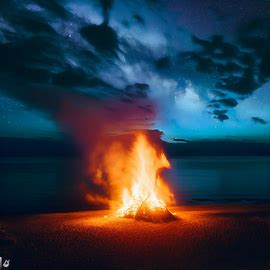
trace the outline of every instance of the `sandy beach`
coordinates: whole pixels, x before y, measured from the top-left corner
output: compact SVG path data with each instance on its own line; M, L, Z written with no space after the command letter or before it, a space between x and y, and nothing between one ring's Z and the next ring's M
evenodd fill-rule
M10 269L163 269L180 269L184 270L197 269L258 269L265 270L270 269L270 255L269 251L270 235L270 205L256 206L218 205L220 206L197 206L175 207L170 210L178 215L178 220L163 224L155 224L129 219L112 217L110 211L96 211L34 215L0 218L0 244L1 256L10 259Z

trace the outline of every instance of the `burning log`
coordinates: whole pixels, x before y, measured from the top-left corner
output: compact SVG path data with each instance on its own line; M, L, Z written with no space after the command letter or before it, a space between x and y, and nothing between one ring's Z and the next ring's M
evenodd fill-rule
M150 209L148 205L146 203L142 203L135 216L135 220L139 220L156 223L168 222L176 220L176 216L175 216L165 207L166 208L161 207L161 208Z
M167 207L157 207L153 208L149 206L146 202L142 202L138 209L126 209L126 211L119 216L121 217L128 218L132 218L139 221L143 221L155 223L164 223L172 221L177 220L177 217L170 212Z

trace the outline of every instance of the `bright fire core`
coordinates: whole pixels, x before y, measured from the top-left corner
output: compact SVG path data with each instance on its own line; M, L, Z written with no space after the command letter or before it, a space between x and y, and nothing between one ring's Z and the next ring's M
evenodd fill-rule
M117 214L121 217L136 217L141 210L144 215L146 211L167 211L166 204L172 202L173 196L168 187L164 182L160 174L162 170L170 168L170 164L163 152L159 153L147 140L145 135L140 133L137 136L128 158L128 162L130 167L130 177L129 186L124 187L122 193L122 205L120 209L118 209Z

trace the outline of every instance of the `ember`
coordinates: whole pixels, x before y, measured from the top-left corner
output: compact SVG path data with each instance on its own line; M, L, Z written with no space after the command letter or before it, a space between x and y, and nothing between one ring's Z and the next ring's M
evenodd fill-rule
M130 182L130 186L123 188L122 197L122 206L117 212L118 216L123 217L129 217L138 220L157 222L170 221L175 219L175 217L167 208L166 203L170 201L173 196L167 186L164 182L160 175L161 171L167 168L170 168L170 164L163 152L159 153L157 151L147 140L146 136L140 133L137 136L129 157L130 161L130 173L131 177Z

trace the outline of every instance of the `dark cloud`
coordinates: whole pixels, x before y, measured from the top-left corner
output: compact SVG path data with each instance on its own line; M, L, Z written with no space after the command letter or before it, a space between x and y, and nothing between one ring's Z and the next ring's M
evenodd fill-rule
M230 91L239 94L243 95L247 95L251 93L258 88L261 84L257 83L255 79L254 74L254 70L250 68L246 68L245 70L244 68L242 75L232 75L221 77L219 81L216 83L216 87L221 89Z
M238 102L233 98L223 98L219 99L215 99L211 100L209 105L206 107L211 108L215 110L212 112L211 112L214 116L214 118L219 120L221 121L228 120L229 118L227 114L228 110L220 110L221 107L225 107L232 108L237 106L238 104Z
M220 105L216 103L212 103L206 106L209 108L220 108Z
M255 59L259 59L259 68L261 79L264 80L270 77L270 64L268 60L270 57L270 18L264 19L260 19L258 18L240 28L239 33L239 41L241 45L245 48L253 50L254 55Z
M94 24L83 27L80 31L83 37L99 51L104 53L113 53L115 54L118 49L119 44L119 40L117 35L118 34L114 31L115 30L105 23L100 24L102 25L96 25Z
M226 94L218 90L214 90L213 92L216 96L221 97L225 97L226 95Z
M52 13L53 14L64 19L68 19L67 18L70 14L65 8L63 4L64 4L63 2L55 0L49 0L51 1L43 0L35 0L35 2Z
M26 67L20 70L19 71L18 77L20 77L24 79L26 81L34 83L46 83L44 84L50 83L53 75L52 74L48 69L41 68L35 67L37 68Z
M225 60L220 61L219 59L215 59L209 56L202 55L201 52L187 52L180 54L185 57L184 58L184 59L192 61L196 63L196 69L201 72L206 73L212 73L216 74L220 76L227 75L232 73L241 72L243 68L239 65L229 60L226 63Z
M264 125L268 123L269 122L259 117L251 117L252 121L257 124L261 124Z
M222 122L225 120L228 120L229 118L226 114L228 110L215 110L213 111L214 117L215 118Z
M238 58L239 63L245 66L246 67L250 67L248 66L254 67L255 63L255 55L254 55L250 53L244 52L240 54Z
M228 62L225 64L217 64L217 70L218 70L220 74L227 74L240 72L242 71L242 67L239 65L233 62Z
M32 102L28 102L28 94L34 96L32 91L27 92L27 85L30 90L33 84L39 84L42 89L62 89L68 93L71 91L80 91L86 93L90 98L97 97L99 98L116 96L125 103L133 103L133 100L139 98L147 98L147 93L150 87L145 84L136 83L132 85L128 85L125 89L117 89L110 83L101 78L97 71L109 68L111 64L115 68L117 68L110 55L115 55L119 47L119 41L117 33L109 24L108 18L112 5L112 1L101 1L103 10L104 22L99 25L92 24L85 26L80 26L86 23L72 15L64 8L64 3L53 1L49 3L42 1L28 2L32 4L37 4L43 8L36 12L21 6L17 10L13 1L1 3L3 9L11 11L5 13L6 22L11 24L13 29L2 28L0 24L0 31L5 35L6 41L0 43L0 75L2 79L1 85L6 87L10 91L10 95L23 101L31 107ZM73 29L65 28L65 20L69 19L68 27L78 24L79 33L83 37L77 36L75 42L69 33L73 35ZM55 16L61 17L58 22L63 25L63 32L61 33L50 24L50 18L55 18ZM96 50L91 51L86 47L83 39L86 39ZM24 94L17 91L17 87L24 88L26 92ZM21 82L12 86L8 85L12 80ZM45 90L38 93L47 95ZM39 106L36 104L32 106L36 109ZM44 110L43 105L39 109ZM1 75L8 73L8 76ZM48 91L52 94L53 90Z
M146 98L149 90L150 90L149 86L148 84L140 83L136 83L131 85L126 86L124 90L123 91L124 95L129 98Z
M234 107L238 105L238 102L233 98L227 98L223 99L219 99L215 101L225 106L230 107Z
M215 115L219 115L227 113L228 110L216 110L213 112Z
M64 86L75 86L83 84L87 82L87 76L83 70L81 69L71 69L71 68L59 73L58 73L53 76L53 83Z
M193 37L193 43L199 46L198 50L182 53L182 57L188 61L194 62L198 71L202 72L215 74L216 80L216 87L223 90L236 93L240 95L247 95L251 94L259 87L263 84L270 75L270 65L268 59L270 59L270 30L266 32L267 27L262 28L264 32L264 37L251 34L258 25L256 26L248 27L238 35L238 39L239 41L237 45L226 42L222 36L213 36L208 40L200 39L196 37Z
M102 7L103 11L104 23L107 24L108 24L109 20L109 14L113 4L113 0L100 0Z
M219 75L217 79L216 87L225 90L239 94L246 95L251 93L261 85L256 80L256 74L255 69L253 66L252 56L249 56L247 53L243 54L237 46L225 42L221 36L214 36L209 40L205 40L193 37L193 42L201 47L201 49L196 51L185 53L182 55L187 59L189 59L197 64L197 70L206 73L215 73ZM236 62L244 62L250 66L244 67Z
M170 67L171 65L171 61L169 57L167 56L160 58L156 60L155 65L158 70L166 69Z
M143 25L145 25L145 21L144 21L143 17L138 14L134 14L133 17L137 22Z
M62 52L57 51L57 46L52 38L50 40L46 37L34 37L36 36L20 41L16 42L4 43L0 44L0 54L1 60L0 67L0 71L6 71L14 73L20 77L21 73L26 71L24 69L29 67L33 70L35 65L38 65L40 70L40 65L48 68L54 65L62 66L61 60L61 56Z
M223 115L218 115L214 117L222 122L225 120L228 120L230 118L225 114L221 114Z
M239 53L239 48L236 46L227 42L225 42L223 37L218 35L213 35L210 40L206 40L200 39L194 36L193 39L194 44L199 45L201 48L200 52L202 56L209 56L216 59L222 59L226 60L231 59L235 59Z
M133 103L133 99L125 97L124 97L120 99L122 100L120 101L127 103Z
M38 110L43 112L49 116L53 118L61 107L65 100L71 99L72 95L74 100L78 99L79 101L83 96L79 93L75 93L71 90L65 89L60 87L50 86L42 84L30 84L26 82L23 78L19 78L15 81L10 81L6 79L6 83L1 79L1 92L5 93L11 97L22 102L31 110Z
M39 34L46 33L51 34L55 33L55 31L48 23L43 21L38 18L33 18L33 14L30 18L29 14L30 15L28 12L26 15L29 15L25 18L21 18L18 22L20 26L20 27L24 28L24 30L29 32Z
M4 12L13 7L14 4L13 1L0 1L0 6L1 10L0 8L0 13L4 14Z
M193 52L187 52L189 53L184 52L186 53L181 53L182 57L183 55L185 59L188 60L192 61L196 63L196 69L201 72L207 73L211 73L215 71L216 69L216 67L214 61L208 57L200 56L199 53Z
M56 74L53 76L52 81L54 84L65 87L76 87L76 86L93 88L94 87L100 87L109 89L114 89L114 87L100 79L95 77L93 78L88 74L81 69L79 68L72 68L70 67L64 71Z
M153 112L153 108L152 110L151 105L147 105L143 106L144 105L139 105L138 108L139 108L145 112L148 113L152 114Z
M188 143L189 141L189 140L178 138L172 138L173 143L174 142L183 143Z

